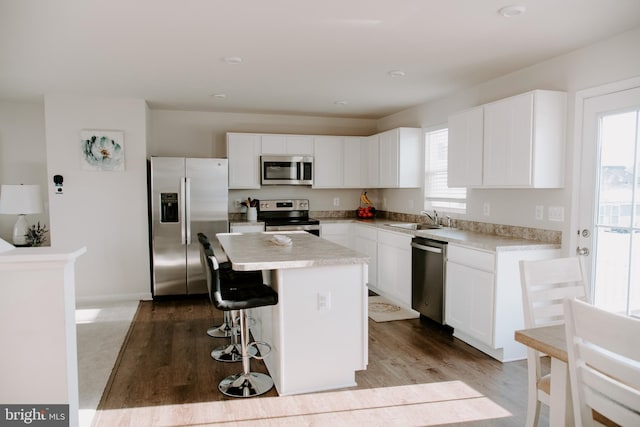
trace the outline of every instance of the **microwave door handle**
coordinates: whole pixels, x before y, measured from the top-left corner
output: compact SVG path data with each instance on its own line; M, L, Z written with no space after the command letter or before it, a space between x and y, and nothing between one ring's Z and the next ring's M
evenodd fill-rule
M298 163L297 161L297 171L298 175L297 178L298 180L302 180L304 177L304 163L303 161L299 161Z

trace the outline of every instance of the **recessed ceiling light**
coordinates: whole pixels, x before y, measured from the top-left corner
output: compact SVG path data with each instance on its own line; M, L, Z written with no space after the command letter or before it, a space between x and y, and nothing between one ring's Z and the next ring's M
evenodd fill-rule
M334 104L344 106L349 104L350 103L346 100L338 100L334 102Z
M403 71L399 70L393 70L388 72L389 76L394 77L403 77L407 74Z
M217 99L225 99L227 98L227 94L223 93L215 93L210 96Z
M511 5L500 8L497 12L504 17L508 17L506 18L513 17L523 15L526 11L526 6L522 5Z
M241 57L235 56L230 56L228 57L224 57L223 60L225 63L230 64L239 64L243 62L243 60Z

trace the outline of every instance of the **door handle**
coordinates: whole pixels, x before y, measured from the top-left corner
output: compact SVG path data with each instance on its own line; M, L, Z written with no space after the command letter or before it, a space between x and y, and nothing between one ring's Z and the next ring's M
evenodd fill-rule
M579 256L588 256L590 253L589 248L585 247L577 247L576 250L576 254Z
M416 243L412 243L411 246L420 250L436 253L442 253L442 249L428 246L421 245Z

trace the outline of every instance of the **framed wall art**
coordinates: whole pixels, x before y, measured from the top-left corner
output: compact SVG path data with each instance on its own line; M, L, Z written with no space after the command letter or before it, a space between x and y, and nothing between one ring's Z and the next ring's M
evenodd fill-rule
M124 156L124 132L115 130L81 130L82 167L84 170L99 171L124 171L125 167Z

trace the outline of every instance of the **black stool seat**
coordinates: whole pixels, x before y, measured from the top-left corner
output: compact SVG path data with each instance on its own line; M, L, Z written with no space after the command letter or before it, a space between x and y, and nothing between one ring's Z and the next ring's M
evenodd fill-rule
M213 301L216 308L224 311L245 309L278 304L278 295L273 289L266 285L262 284L261 275L259 285L255 285L251 286L246 282L238 286L234 283L229 286L221 286L221 290L213 293Z

